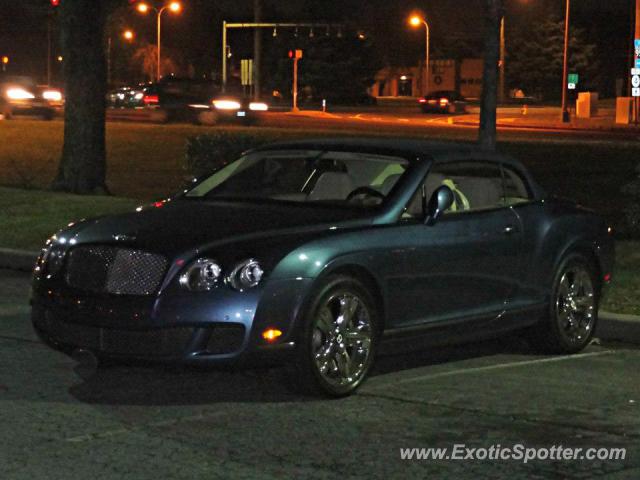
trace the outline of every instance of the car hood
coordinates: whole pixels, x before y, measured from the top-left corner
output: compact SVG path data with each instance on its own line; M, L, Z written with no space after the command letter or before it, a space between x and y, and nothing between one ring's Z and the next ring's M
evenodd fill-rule
M89 243L120 244L172 256L194 249L204 249L221 244L239 241L249 241L281 235L305 236L314 232L346 227L356 227L371 223L371 219L364 216L362 211L309 205L267 203L259 204L221 201L175 200L167 203L158 203L151 207L145 207L133 213L110 216L84 221L67 229L58 236L65 236L65 241L75 244Z

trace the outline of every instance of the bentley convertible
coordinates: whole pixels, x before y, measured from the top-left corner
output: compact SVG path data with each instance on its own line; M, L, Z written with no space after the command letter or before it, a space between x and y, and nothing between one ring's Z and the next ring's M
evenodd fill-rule
M464 145L393 140L343 139L282 143L254 150L194 183L178 195L126 214L81 221L51 237L35 266L31 315L36 332L46 343L65 352L89 351L99 359L153 360L192 364L244 363L249 360L287 362L302 385L322 395L339 396L350 394L365 380L379 351L402 342L431 343L471 341L521 329L535 344L549 352L570 353L581 351L593 337L602 289L612 279L613 241L606 223L594 213L571 202L548 196L517 160Z

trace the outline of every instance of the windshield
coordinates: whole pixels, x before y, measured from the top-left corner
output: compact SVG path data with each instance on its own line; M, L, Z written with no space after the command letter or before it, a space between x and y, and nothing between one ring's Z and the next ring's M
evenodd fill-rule
M310 151L292 150L257 152L243 157L219 170L186 193L186 197L214 199L261 200L346 204L353 206L374 207L382 204L408 167L408 161L402 158L359 153L323 151Z

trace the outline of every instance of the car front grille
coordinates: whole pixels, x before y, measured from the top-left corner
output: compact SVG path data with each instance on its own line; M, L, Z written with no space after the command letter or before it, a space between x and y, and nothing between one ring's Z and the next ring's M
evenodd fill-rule
M179 327L144 330L130 330L112 329L69 323L60 320L48 312L36 322L36 327L42 331L55 342L72 347L84 348L115 355L149 357L174 357L182 355L186 350L194 333L194 328L186 327Z
M69 286L81 290L119 295L150 295L156 292L164 276L167 266L166 257L137 250L110 246L96 246L81 246L73 249L69 254L66 266L66 281Z

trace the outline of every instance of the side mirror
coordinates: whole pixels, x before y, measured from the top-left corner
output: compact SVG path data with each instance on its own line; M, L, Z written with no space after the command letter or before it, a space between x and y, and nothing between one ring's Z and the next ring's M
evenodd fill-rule
M452 206L455 200L453 192L450 188L445 185L441 185L432 195L427 206L427 214L425 220L425 224L430 226L435 224L442 214Z

